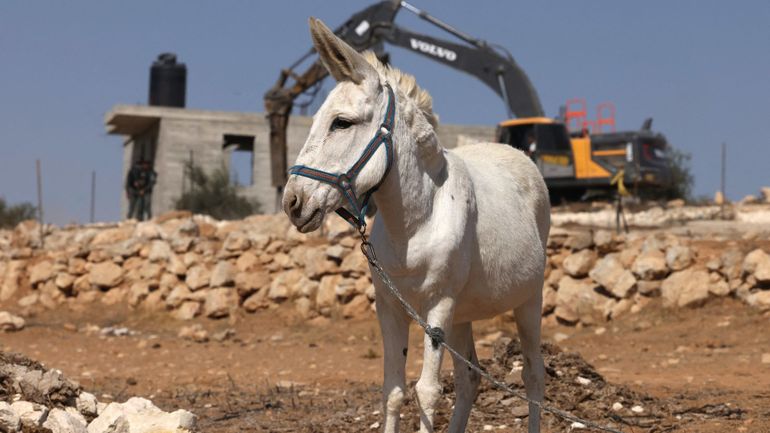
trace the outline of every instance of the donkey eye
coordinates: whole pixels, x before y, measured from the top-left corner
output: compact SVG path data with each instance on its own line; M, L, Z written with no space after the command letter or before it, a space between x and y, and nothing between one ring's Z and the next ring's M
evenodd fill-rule
M352 126L353 124L354 123L350 121L339 117L334 119L330 127L329 131L334 131L340 129L346 129Z

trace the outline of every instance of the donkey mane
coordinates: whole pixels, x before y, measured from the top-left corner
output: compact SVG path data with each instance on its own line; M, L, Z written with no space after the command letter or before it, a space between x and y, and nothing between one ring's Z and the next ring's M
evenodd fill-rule
M379 74L387 79L388 82L396 84L401 91L409 98L417 104L417 106L434 129L438 127L439 116L433 112L432 101L431 95L424 89L417 85L415 77L396 68L383 64L372 51L367 51L362 54L367 62L374 67Z

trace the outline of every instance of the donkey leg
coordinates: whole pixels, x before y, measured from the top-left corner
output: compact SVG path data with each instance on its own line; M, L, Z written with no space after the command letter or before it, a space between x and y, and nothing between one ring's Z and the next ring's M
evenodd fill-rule
M522 375L527 397L538 402L542 402L544 395L544 376L545 370L540 348L541 320L541 312L542 296L540 293L522 305L514 309L514 313L524 360ZM529 403L528 433L540 433L540 409L537 405Z
M415 387L420 411L420 433L434 433L433 419L441 393L440 372L443 356L443 347L438 344L435 348L429 335L424 336L424 350L423 365L420 377ZM426 320L431 327L438 327L443 331L446 337L450 337L449 327L451 326L455 302L453 298L446 297L431 303L423 311L428 311Z
M474 371L461 361L454 359L454 377L456 398L455 405L448 431L450 433L461 433L465 432L468 419L474 402L477 396L478 387L481 378L479 374ZM471 322L467 322L453 326L451 332L450 345L462 355L474 363L478 364L473 338Z
M409 320L400 307L391 305L387 300L377 294L376 298L377 312L383 341L384 361L383 406L384 420L383 433L399 433L400 411L406 394L405 365L407 356Z

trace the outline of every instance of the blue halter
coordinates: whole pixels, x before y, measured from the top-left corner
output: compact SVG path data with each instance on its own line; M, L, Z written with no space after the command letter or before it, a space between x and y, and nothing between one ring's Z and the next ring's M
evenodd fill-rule
M359 158L350 169L343 173L331 173L302 165L295 165L289 169L289 174L303 176L329 184L341 190L351 208L352 212L343 207L337 208L336 213L360 231L365 229L366 225L365 218L371 196L380 187L390 170L393 160L393 150L392 135L395 119L395 100L394 93L390 85L386 84L388 92L388 103L384 119L378 131L368 144ZM381 144L385 146L387 162L386 170L379 182L373 187L364 193L363 198L360 204L353 185L356 178L365 165L369 161Z

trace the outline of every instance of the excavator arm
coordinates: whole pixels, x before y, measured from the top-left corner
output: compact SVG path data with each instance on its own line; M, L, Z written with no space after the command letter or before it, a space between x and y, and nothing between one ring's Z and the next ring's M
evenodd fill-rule
M401 47L476 77L489 87L504 100L509 117L543 117L543 110L537 94L528 77L508 53L501 53L483 40L476 39L462 32L418 9L405 1L387 0L371 6L355 14L334 31L338 36L358 51L372 49L382 61L387 61L388 56L383 50L383 43ZM293 69L313 55L315 51L311 50L289 68L282 70L277 83L263 96L270 126L270 141L272 184L279 189L285 184L287 164L286 157L286 134L289 118L295 99L319 83L328 73L317 58L302 74L296 74ZM400 27L393 22L401 7L464 41L467 45L447 41L431 36L416 33ZM293 84L287 86L288 78L293 80Z

